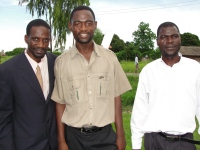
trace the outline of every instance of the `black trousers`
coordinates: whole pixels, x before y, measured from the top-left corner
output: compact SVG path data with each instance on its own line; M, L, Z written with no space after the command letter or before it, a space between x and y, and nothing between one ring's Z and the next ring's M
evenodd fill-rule
M112 128L112 126L111 125L107 125L100 131L89 133L83 133L79 130L75 128L68 126L66 126L66 142L68 145L69 150L117 150L116 141L116 134Z
M194 144L183 141L168 141L163 137L157 133L145 133L144 138L144 144L145 150L196 150L196 148ZM184 137L187 138L193 139L193 135L192 133L189 133Z

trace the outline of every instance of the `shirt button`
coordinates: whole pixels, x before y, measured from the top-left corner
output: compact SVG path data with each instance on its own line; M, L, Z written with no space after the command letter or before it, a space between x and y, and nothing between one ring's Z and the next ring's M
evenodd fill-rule
M89 124L92 125L92 123Z
M93 92L90 91L87 93L91 94Z
M93 109L91 106L90 109Z

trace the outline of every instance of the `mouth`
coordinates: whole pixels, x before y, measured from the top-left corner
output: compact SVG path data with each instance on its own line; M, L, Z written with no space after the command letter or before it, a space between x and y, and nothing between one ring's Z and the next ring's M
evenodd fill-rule
M170 49L168 50L174 49L177 47L175 46L167 46L166 49Z
M83 38L87 38L88 36L88 34L86 33L81 33L80 32L79 37Z
M35 49L35 52L39 54L42 54L46 52L46 50L44 49Z

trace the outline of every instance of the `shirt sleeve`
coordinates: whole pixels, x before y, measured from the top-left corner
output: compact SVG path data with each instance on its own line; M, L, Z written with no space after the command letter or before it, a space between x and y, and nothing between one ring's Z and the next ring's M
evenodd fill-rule
M60 57L58 57L55 62L54 70L55 78L54 88L52 94L51 99L58 103L63 104L65 104L63 92L61 78L61 60L58 58Z
M144 134L142 130L142 126L143 126L147 117L148 111L148 90L146 76L143 71L140 74L137 90L135 98L132 112L130 126L131 124L131 129L132 137L131 135L132 143L132 149L141 149L142 143L142 138Z
M115 62L115 66L114 77L115 77L114 81L115 87L114 85L115 89L114 96L116 97L126 92L127 91L132 89L132 88L128 80L126 75L123 70L118 60L117 59L116 57Z

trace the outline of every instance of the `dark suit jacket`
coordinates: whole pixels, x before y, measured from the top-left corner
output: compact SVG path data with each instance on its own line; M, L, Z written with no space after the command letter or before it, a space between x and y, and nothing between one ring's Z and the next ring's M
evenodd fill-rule
M34 72L28 60L23 51L23 53L7 61L0 66L0 150L49 150L50 148L53 150L57 150L57 134L55 112L55 103L50 99L52 92L54 84L54 63L56 56L50 53L47 53L48 64L49 74L49 83L50 87L49 94L46 101L43 95L41 88Z

